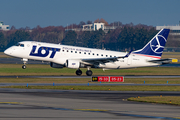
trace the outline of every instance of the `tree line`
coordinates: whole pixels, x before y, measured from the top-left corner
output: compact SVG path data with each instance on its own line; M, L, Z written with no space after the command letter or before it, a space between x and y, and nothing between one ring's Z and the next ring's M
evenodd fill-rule
M66 45L71 45L85 47L101 49L105 49L119 51L126 51L138 49L142 48L157 32L153 26L141 25L143 24L135 25L131 24L133 23L123 25L121 22L115 22L108 25L110 26L114 25L118 26L117 28L113 30L109 30L109 31L105 33L102 29L95 31L71 31L73 30L65 31L65 30L68 26L69 28L73 25L65 26L67 27L59 26L50 26L42 28L43 27L37 26L36 28L30 29L29 27L17 29L16 30L14 26L8 31L0 31L0 50L1 52L5 50L7 48L21 41L35 41L53 43L60 43ZM73 24L74 28L82 26L82 25L86 23L81 21L79 25ZM86 22L91 24L91 21Z

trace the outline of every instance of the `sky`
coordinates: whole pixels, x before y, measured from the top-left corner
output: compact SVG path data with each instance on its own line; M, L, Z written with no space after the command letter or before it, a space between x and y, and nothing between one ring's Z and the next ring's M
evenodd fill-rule
M93 22L94 20L104 18L108 23L112 23L118 21L122 22L124 24L132 23L136 25L137 24L142 24L154 26L171 25L178 25L180 20L180 0L0 0L0 6L1 4L0 11L1 15L0 16L0 21L3 21L6 25L10 25L10 29L13 26L18 29L22 27L24 28L27 26L31 28L31 29L37 27L38 24L42 27L53 26L66 26L72 24L78 24L82 21L86 22L89 20Z

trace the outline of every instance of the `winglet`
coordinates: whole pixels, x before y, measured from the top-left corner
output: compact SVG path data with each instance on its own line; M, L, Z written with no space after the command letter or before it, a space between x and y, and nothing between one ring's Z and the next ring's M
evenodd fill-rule
M132 50L128 53L127 53L125 57L128 57L131 53L133 50Z
M132 50L124 56L122 57L117 57L120 58L124 58L129 57L129 56L133 50Z

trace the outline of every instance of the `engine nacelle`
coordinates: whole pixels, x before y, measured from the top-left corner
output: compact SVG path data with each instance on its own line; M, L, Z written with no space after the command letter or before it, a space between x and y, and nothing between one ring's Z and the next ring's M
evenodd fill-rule
M53 68L63 68L64 66L64 65L51 62L50 61L50 66Z
M77 60L66 60L66 67L71 68L77 69L80 68L80 62Z

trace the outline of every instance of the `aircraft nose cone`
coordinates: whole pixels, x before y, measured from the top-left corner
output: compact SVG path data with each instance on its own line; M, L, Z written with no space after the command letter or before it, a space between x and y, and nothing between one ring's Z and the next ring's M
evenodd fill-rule
M8 55L12 52L11 51L10 49L6 49L4 52L4 54Z

